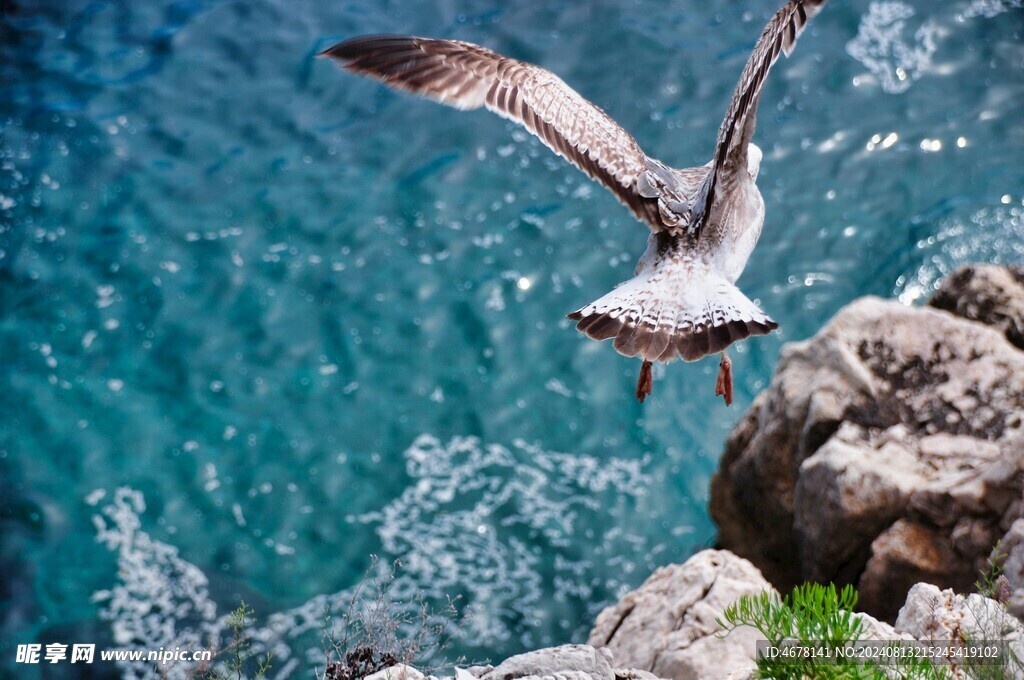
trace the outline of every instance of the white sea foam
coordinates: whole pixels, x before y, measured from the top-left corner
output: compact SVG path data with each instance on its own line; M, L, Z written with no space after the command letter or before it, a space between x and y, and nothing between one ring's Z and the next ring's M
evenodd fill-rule
M1011 10L1024 8L1024 0L973 0L963 13L964 17L968 18L979 17L992 18L1000 14Z
M209 649L224 624L216 620L216 607L209 597L207 578L200 569L180 557L176 547L154 540L141 529L140 515L145 509L145 500L140 492L125 487L114 490L112 501L93 519L98 541L117 553L118 583L110 589L94 593L93 600L104 604L100 615L111 623L114 642L124 649ZM124 678L154 678L159 676L151 665L143 663L118 662ZM167 667L167 677L173 680L190 677L186 666ZM98 502L102 497L98 490L89 495L87 501Z
M420 435L404 453L408 485L399 496L380 509L346 518L353 525L371 525L385 550L377 565L383 572L368 576L381 579L393 560L402 561L388 592L393 601L417 608L419 598L439 603L459 594L473 609L463 634L479 647L516 636L524 646L541 642L529 628L513 622L534 621L541 598L551 597L591 613L603 603L590 601L596 586L613 593L621 589L622 582L596 579L592 560L656 551L644 538L630 533L614 518L632 515L622 508L645 494L650 482L642 467L648 462L552 452L517 439L511 446L487 445L472 437L457 437L446 443L430 435ZM203 571L179 557L177 548L154 540L140 528L145 502L140 492L122 488L94 519L101 542L118 553L119 581L112 589L95 594L119 644L140 648L215 645L225 631L224 616L218 618ZM318 596L295 608L272 614L250 631L256 652L273 651L279 663L325 662L319 636L329 615L334 620L350 609L356 585L339 592ZM151 678L152 669L125 665L125 678ZM593 546L584 559L572 550L583 541Z
M872 2L867 15L863 17L856 38L847 44L847 52L865 66L879 81L884 91L891 93L904 92L930 66L940 30L933 21L925 21L910 35L907 23L915 14L913 8L897 0Z

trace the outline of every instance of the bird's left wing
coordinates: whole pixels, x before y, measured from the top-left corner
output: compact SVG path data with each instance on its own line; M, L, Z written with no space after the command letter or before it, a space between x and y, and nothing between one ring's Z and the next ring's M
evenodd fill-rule
M701 200L697 200L694 211L703 210L700 219L695 225L697 229L703 228L720 187L729 186L738 174L747 170L747 148L756 126L756 112L762 88L770 69L781 53L790 55L798 38L811 18L820 11L826 0L790 0L769 21L746 64L732 98L726 115L719 129L712 169L706 180L706 192Z
M335 45L319 55L338 59L350 70L376 78L396 88L416 93L460 109L474 109L482 106L522 125L554 151L603 184L640 219L657 232L665 227L659 208L666 170L663 165L647 157L633 138L602 110L584 98L553 74L537 66L506 57L474 44L459 41L405 36L361 36Z

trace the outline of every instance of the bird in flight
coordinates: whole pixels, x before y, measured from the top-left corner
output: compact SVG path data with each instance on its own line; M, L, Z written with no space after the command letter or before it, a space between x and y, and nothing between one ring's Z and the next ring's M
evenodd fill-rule
M769 20L744 68L718 132L713 158L702 166L675 170L644 153L632 136L606 114L549 71L466 42L409 36L381 35L357 37L337 44L318 55L338 60L348 69L459 109L486 108L525 127L553 151L608 188L651 232L634 276L600 298L569 314L577 329L596 341L611 339L618 353L643 360L635 394L641 403L652 390L651 362L694 361L717 352L722 355L715 393L731 405L733 394L732 367L725 349L736 341L770 332L779 326L735 286L762 231L766 206L755 183L763 153L752 141L761 89L780 52L789 56L807 21L819 11L826 0L790 0Z

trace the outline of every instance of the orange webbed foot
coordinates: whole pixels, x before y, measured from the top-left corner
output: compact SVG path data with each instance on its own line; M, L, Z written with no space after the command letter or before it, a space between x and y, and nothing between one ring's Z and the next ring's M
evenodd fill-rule
M716 396L723 396L727 406L731 405L733 398L733 389L732 366L731 361L725 352L722 352L719 372L716 387Z
M641 403L643 403L647 395L651 394L653 386L652 367L652 362L644 360L642 365L635 392L636 399Z

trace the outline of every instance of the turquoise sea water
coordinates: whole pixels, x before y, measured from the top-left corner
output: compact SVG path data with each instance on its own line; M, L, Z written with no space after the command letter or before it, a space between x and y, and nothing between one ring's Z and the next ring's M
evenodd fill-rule
M259 643L278 650L277 670L302 675L317 656L323 611L341 608L376 553L384 564L400 558L395 595L459 596L477 612L452 652L496 660L531 647L584 639L597 611L651 572L714 542L707 490L727 433L770 377L783 342L809 337L841 306L868 293L915 303L959 263L1024 260L1024 8L1010 0L830 2L766 85L755 141L765 150L759 182L767 207L766 229L739 285L782 325L778 334L743 343L733 351L737 397L730 409L714 398L715 359L657 372L653 397L641 407L631 397L639 364L577 334L563 316L630 276L647 234L613 198L517 128L485 112L462 113L394 93L312 57L334 41L362 33L399 32L462 38L548 67L622 123L650 154L676 167L704 163L744 59L778 2L361 2L267 1L19 2L0 3L0 669L24 678L73 676L70 666L14 666L15 644L56 642L174 646L202 640L242 598L256 608ZM116 675L120 669L96 663L89 675Z

